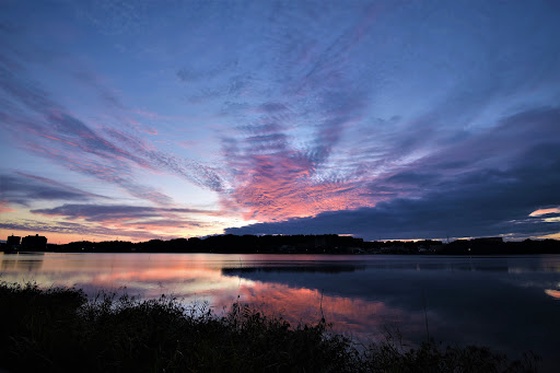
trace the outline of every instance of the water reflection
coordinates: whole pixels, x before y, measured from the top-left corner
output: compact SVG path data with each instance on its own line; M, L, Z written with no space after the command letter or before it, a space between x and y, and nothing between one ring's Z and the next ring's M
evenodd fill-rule
M234 268L226 267L221 269L222 274L226 276L234 276L261 272L300 273L304 272L313 273L319 273L334 274L344 272L353 272L359 270L365 270L366 266L364 265L340 264L319 264L311 265L308 264L304 265L295 266L291 265L278 266L250 267L232 267Z
M26 272L34 272L40 269L43 262L44 253L17 253L13 254L3 254L2 259L1 267L2 271L12 271L14 270Z
M363 341L381 340L387 328L396 328L406 323L410 325L410 336L425 332L417 328L421 323L422 314L409 314L400 309L388 306L380 301L370 301L358 298L327 295L316 289L300 288L295 288L276 283L246 282L240 285L238 289L238 296L234 299L228 296L214 298L216 309L227 309L235 301L250 304L266 313L280 315L294 325L304 322L317 323L323 317L329 322L333 322L333 330L357 338Z
M290 308L290 313L297 314L303 304L316 303L319 292L325 301L323 309L341 328L355 335L378 338L386 326L398 328L409 342L424 339L428 333L438 339L461 344L485 344L499 348L507 353L519 356L523 351L532 350L544 355L546 363L545 371L560 363L555 350L560 341L560 324L556 322L559 306L551 300L560 298L558 257L434 258L414 258L406 257L367 262L367 266L347 267L343 270L322 271L305 267L226 268L223 272L226 276L236 276L256 283L246 297L253 299L257 288L278 309L283 305ZM312 289L316 294L304 302L291 304L291 299L298 300L297 289ZM275 301L276 294L266 289L266 284L284 285L282 292L284 301ZM425 329L425 318L429 321L429 330Z
M163 294L172 295L186 302L208 302L218 314L236 302L248 303L268 313L279 314L293 323L318 321L323 316L334 325L335 330L366 340L381 338L386 329L399 329L406 341L417 342L429 335L449 343L491 345L513 355L531 349L544 356L549 367L560 363L555 349L560 343L560 323L556 322L560 309L560 256L488 257L336 256L236 255L134 254L50 254L25 256L2 254L0 279L9 282L35 281L42 286L77 286L92 295L101 289L127 293L144 298L156 298Z

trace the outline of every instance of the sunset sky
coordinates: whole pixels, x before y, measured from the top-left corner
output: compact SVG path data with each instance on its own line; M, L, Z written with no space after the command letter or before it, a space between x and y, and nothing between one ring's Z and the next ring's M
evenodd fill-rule
M43 234L53 243L81 240L122 240L139 241L220 234L350 234L369 240L502 236L507 239L560 237L560 1L494 1L490 0L400 1L221 0L217 1L72 0L0 1L0 240L10 235Z

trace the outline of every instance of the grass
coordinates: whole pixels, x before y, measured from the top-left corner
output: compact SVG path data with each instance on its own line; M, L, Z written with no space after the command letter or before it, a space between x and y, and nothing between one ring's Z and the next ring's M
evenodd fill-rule
M349 338L330 332L329 325L323 320L315 324L293 326L280 317L270 317L239 303L234 303L229 311L220 316L215 314L204 304L185 306L174 299L163 296L156 300L139 301L125 295L101 294L91 301L80 289L55 288L43 290L33 283L24 285L0 283L0 368L12 372L46 371L57 372L335 372L519 372L536 371L537 358L529 354L519 361L510 361L503 355L484 347L469 346L463 348L438 345L430 340L413 349L403 347L398 340L390 336L382 343L373 344L365 348L358 348Z

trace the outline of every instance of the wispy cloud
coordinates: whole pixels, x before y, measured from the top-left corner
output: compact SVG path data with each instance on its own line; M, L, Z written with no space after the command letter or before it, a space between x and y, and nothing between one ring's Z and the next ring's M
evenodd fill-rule
M354 208L375 203L363 197L368 192L363 188L361 176L352 173L339 162L340 150L339 146L348 128L361 118L366 107L367 93L345 71L349 66L345 56L347 52L360 42L360 35L368 26L369 12L354 23L350 22L342 33L335 36L317 33L313 11L309 8L309 14L299 8L296 15L288 8L283 10L267 32L266 37L271 51L263 59L281 54L284 58L270 62L275 78L270 88L258 99L240 101L232 95L229 102L234 102L236 120L234 128L222 136L223 157L230 173L232 187L222 194L224 205L231 209L237 208L245 212L246 218L267 221L314 215L324 211ZM305 28L286 28L286 18L307 17L305 22L295 23ZM250 87L249 91L260 91L258 87Z
M36 219L11 220L7 219L0 223L0 229L66 234L101 237L118 237L135 241L152 239L156 236L169 239L183 236L188 232L205 232L213 228L215 223L207 219L221 217L222 213L218 211L183 208L162 208L142 206L95 204L65 204L54 208L34 209L30 210ZM48 217L48 223L41 219L41 215Z
M335 32L326 32L314 23L323 25L325 20L304 6L295 12L283 11L267 33L273 56L283 55L279 62L272 63L275 78L260 98L235 104L236 126L223 139L223 153L232 175L232 189L223 198L247 213L247 217L263 221L278 221L283 219L316 215L321 212L372 207L392 199L423 198L431 193L435 196L447 188L457 188L462 175L500 175L510 167L521 166L523 152L529 152L532 146L542 146L556 136L557 110L527 104L519 108L490 110L500 105L502 97L519 93L529 83L517 66L506 65L498 56L492 55L479 65L463 73L466 62L490 52L477 44L469 45L474 54L446 72L434 74L432 64L446 64L458 47L437 33L434 38L442 41L441 56L432 56L414 43L413 31L428 27L421 22L405 32L395 34L395 43L406 57L394 61L401 74L422 74L439 79L445 76L457 84L438 84L437 95L430 93L430 80L419 79L423 88L414 87L412 82L403 82L424 104L420 110L409 110L405 105L413 100L402 98L403 106L389 105L382 100L400 100L407 91L387 82L380 64L393 54L392 48L379 58L365 51L383 40L363 30L375 29L377 17L387 9L380 8L362 9L361 16L352 18ZM461 36L476 36L476 32L462 28L452 31ZM517 79L489 72L509 70ZM287 22L285 18L297 17L299 22ZM534 87L547 83L533 81ZM396 111L387 116L387 107ZM422 55L429 64L419 59Z
M548 108L520 113L505 119L495 128L468 139L462 144L449 149L443 149L417 161L387 177L372 180L368 185L374 195L381 189L395 192L395 198L379 203L373 207L350 210L326 212L313 217L288 220L284 222L262 223L226 231L230 233L350 233L370 239L453 237L502 234L513 237L540 236L556 232L560 229L560 222L534 213L539 208L545 209L560 204L560 198L557 192L560 188L560 140L555 136L557 123L560 119L560 110ZM401 191L408 192L409 198L398 197Z
M556 215L560 215L560 207L553 207L549 208L544 208L538 209L529 214L530 217L539 217L543 216L548 217L555 217Z
M20 172L15 172L17 173L0 175L0 199L8 204L18 204L24 206L31 206L33 202L40 201L85 201L93 199L102 199L106 197L87 192L64 184L48 178L28 174Z
M170 217L176 217L182 215L204 215L217 216L221 213L215 211L184 208L160 208L144 206L116 205L84 204L65 204L54 208L30 210L33 213L63 217L69 219L83 219L87 221L95 222L127 220L133 221L137 219L141 219L165 216Z
M21 231L33 233L42 232L47 235L54 234L67 235L71 237L78 237L91 239L93 237L103 239L112 238L127 239L135 241L149 240L154 238L154 233L143 229L133 229L131 226L124 230L123 227L114 227L88 223L87 224L72 222L47 222L39 220L26 219L14 221L7 220L0 222L0 228L9 231ZM168 238L176 237L176 235L170 234Z
M139 171L151 173L166 172L177 175L198 186L212 190L221 190L223 182L218 169L194 160L185 159L159 150L145 139L141 139L132 132L124 130L131 121L122 119L123 115L119 110L123 107L119 99L110 94L91 74L83 71L77 75L82 84L88 85L108 102L108 113L114 113L113 120L122 126L98 125L86 122L59 103L41 84L25 76L30 76L24 62L14 53L0 60L0 97L3 103L0 113L2 127L14 137L23 148L35 154L49 159L70 170L95 177L103 181L117 185L136 197L164 205L172 203L172 199L163 192L140 182L135 174Z

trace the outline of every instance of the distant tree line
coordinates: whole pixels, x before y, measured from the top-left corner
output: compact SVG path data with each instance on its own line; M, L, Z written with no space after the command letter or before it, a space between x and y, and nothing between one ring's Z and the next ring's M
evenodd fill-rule
M122 241L91 242L87 241L73 242L68 244L52 246L52 251L75 252L79 251L90 252L140 252L155 253L159 252L176 253L329 253L333 254L340 253L346 253L354 248L358 249L363 246L363 239L348 236L328 235L267 235L263 236L249 235L240 236L228 234L229 235L218 235L201 238L196 237L165 240L156 239L144 242L134 243Z
M332 234L316 235L235 235L230 234L210 236L205 238L194 237L165 240L156 239L148 241L135 243L125 241L105 241L101 242L79 241L61 245L47 244L47 251L62 252L124 252L157 253L224 253L249 254L253 253L302 254L382 254L469 255L540 254L560 254L560 241L549 239L544 240L504 241L501 237L481 238L466 240L457 240L447 243L437 240L405 241L365 241L360 238Z

